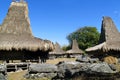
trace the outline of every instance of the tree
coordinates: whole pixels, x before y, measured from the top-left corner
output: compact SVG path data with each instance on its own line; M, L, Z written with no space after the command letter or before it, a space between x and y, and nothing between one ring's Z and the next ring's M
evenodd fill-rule
M92 27L87 26L83 27L79 29L72 33L70 33L67 37L68 40L71 45L73 39L76 39L78 43L79 48L84 50L89 47L96 46L94 45L98 44L98 42L100 34L97 30L96 27Z
M62 48L62 50L66 51L70 49L70 46L66 45L63 45Z

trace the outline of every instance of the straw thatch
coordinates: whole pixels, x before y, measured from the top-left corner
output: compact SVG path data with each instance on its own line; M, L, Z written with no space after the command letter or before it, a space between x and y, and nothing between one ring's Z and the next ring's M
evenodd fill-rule
M108 56L104 58L104 61L110 64L117 64L118 63L118 59L116 57L110 56Z
M28 6L26 2L12 2L7 14L7 15L2 24L0 28L0 50L5 50L10 51L14 49L15 50L21 50L36 51L48 51L53 50L54 47L52 42L47 40L43 40L35 37L32 35L32 32L30 26L30 22L28 14Z
M60 44L56 42L55 47L55 49L51 52L48 53L51 54L65 54L65 51L63 51L60 45L58 45Z
M108 53L108 52L112 53L116 52L114 53L119 53L120 49L120 34L116 27L114 23L110 17L103 17L102 26L101 31L100 40L99 44L93 47L91 47L87 49L86 48L86 52L90 53L91 52L97 52L100 53L98 52L104 53Z
M66 52L66 53L71 54L83 54L84 53L80 48L79 50L78 44L76 40L73 40L72 47L72 49L67 51Z
M30 21L28 15L28 8L27 3L13 2L12 2L7 14L7 15L2 24L0 33L5 33L20 34L28 34L32 35L31 29L30 26Z

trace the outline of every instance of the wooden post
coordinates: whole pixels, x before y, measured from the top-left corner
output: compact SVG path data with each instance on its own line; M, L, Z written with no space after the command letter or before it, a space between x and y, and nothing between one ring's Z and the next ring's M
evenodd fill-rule
M41 61L39 56L38 59L38 63L42 62Z
M13 60L10 61L13 63Z
M17 71L17 64L15 64L15 71Z

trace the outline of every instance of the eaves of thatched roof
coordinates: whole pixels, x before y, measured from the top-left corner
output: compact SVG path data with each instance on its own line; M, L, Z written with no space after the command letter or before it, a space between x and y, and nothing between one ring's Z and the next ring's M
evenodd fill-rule
M66 53L71 54L82 54L85 53L81 50L78 50L73 49L66 51Z
M55 48L52 52L49 52L49 54L65 54L65 51L62 50L60 45L58 45L60 44L56 42L55 46L54 44Z
M78 44L76 40L73 40L72 47L72 49L65 52L71 54L77 54L75 53L79 54L77 53L81 54L84 53L80 48L79 50Z
M12 50L13 49L18 50L22 50L26 49L24 50L35 51L39 50L43 51L52 50L53 48L53 43L51 41L47 41L34 37L29 36L31 35L25 35L27 34L20 35L6 34L0 34L0 50Z
M100 44L93 47L91 47L87 49L86 48L86 52L94 52L99 51L103 52L114 51L120 51L120 46L119 42L120 44L120 40L117 44L117 42L104 42Z
M104 49L102 48L107 44L105 43L106 42L102 43L93 47L91 47L85 50L88 51L86 52L93 51Z
M35 37L32 35L32 32L30 26L30 22L28 14L28 7L26 2L12 2L7 14L7 15L2 24L0 28L0 50L7 50L7 51L15 49L16 50L22 50L37 51L37 50L44 51L48 51L53 50L54 46L52 42L47 40L43 40Z
M120 51L120 34L116 27L114 23L110 17L103 17L102 25L100 39L100 43L97 45L93 47L91 47L87 49L86 48L86 52L89 52L87 53L92 52L101 51L101 52L116 51Z

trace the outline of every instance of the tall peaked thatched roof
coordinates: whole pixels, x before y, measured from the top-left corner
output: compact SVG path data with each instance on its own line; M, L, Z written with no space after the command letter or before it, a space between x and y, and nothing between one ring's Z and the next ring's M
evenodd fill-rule
M64 52L59 44L59 43L56 42L54 46L55 46L55 49L51 52L48 54L64 54L66 52Z
M73 40L72 47L72 49L67 51L66 53L81 53L79 54L84 53L80 48L79 50L78 44L76 40Z
M103 17L103 19L101 29L100 42L101 43L105 41L116 41L118 39L119 33L119 32L116 27L114 23L110 17Z
M19 34L24 34L22 33L32 35L31 27L30 26L30 22L28 14L28 7L27 3L23 2L25 3L17 2L12 2L7 14L7 15L2 24L1 28L0 33L4 33Z
M32 35L31 27L30 26L30 22L28 14L28 6L26 2L12 2L8 11L7 15L2 24L0 28L0 50L13 50L11 49L20 50L24 50L22 49L33 51L41 50L42 51L48 51L53 49L53 47L54 47L52 42L47 40L43 40L35 37Z
M100 41L99 39L100 43L99 44L93 47L86 49L87 52L101 51L101 52L116 51L120 51L120 34L116 27L114 23L110 17L103 17L102 26L101 25L101 30Z

